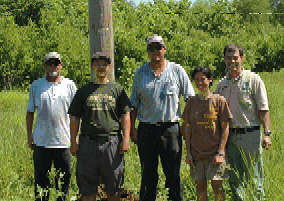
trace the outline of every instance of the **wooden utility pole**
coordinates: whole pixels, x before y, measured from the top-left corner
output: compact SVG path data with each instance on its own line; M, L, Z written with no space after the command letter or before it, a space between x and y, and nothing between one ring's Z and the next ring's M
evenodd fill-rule
M89 0L89 16L90 38L90 53L91 57L95 52L103 52L110 57L112 61L111 68L109 76L109 81L114 81L114 45L113 34L112 11L112 0ZM93 70L91 68L91 78L93 82L95 78Z

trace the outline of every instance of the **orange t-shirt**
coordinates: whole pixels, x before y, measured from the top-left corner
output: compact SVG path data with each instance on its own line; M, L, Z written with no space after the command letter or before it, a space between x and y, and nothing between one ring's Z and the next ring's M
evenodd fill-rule
M182 117L183 120L190 124L189 130L191 130L190 135L190 151L192 156L194 160L213 160L214 156L217 152L220 144L222 133L221 126L221 122L228 122L232 117L229 107L225 98L218 94L212 94L206 99L202 99L199 95L189 98L185 107ZM183 124L181 131L184 135L185 129L185 124Z

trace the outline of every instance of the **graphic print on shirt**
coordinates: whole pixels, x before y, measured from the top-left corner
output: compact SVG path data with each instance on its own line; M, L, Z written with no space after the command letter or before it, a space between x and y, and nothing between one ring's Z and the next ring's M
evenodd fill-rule
M206 121L198 121L197 124L200 125L204 125L206 129L207 128L210 128L208 129L215 130L216 128L216 121L218 117L217 114L218 114L217 110L218 112L217 108L216 108L211 104L209 104L209 113L207 113L201 108L199 109L201 110L196 112L195 117L196 118L198 114L204 114L204 119L205 117Z
M109 110L112 108L110 107L115 107L115 99L113 97L106 94L92 94L88 97L87 101L87 105L93 109L91 110L101 110L99 111L105 110Z
M106 131L110 128L112 128L117 124L116 120L112 119L111 115L109 114L111 113L115 114L114 109L115 111L116 102L115 97L112 96L112 94L106 92L106 88L102 87L100 88L99 88L87 98L87 106L91 108L92 112L92 121L89 123L99 129L104 129L102 130Z

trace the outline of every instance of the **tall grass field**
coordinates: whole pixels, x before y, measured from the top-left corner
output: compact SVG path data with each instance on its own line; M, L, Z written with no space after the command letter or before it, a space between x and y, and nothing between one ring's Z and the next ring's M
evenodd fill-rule
M34 153L28 148L26 126L25 118L28 99L28 93L17 91L2 91L0 94L0 156L0 162L1 166L0 171L0 201L28 201L34 199L34 172L32 154ZM284 200L284 173L283 169L284 159L283 155L284 131L284 100L283 96L284 92L284 70L278 72L259 74L264 81L267 90L269 102L271 122L271 128L273 133L272 140L272 147L268 150L264 150L263 155L264 161L265 179L264 183L266 196L267 201L280 201ZM125 155L126 166L125 169L125 187L130 189L137 194L139 194L140 182L141 177L140 170L140 165L137 148L135 144L131 143L131 148ZM182 183L185 201L196 200L197 196L195 184L193 180L190 176L190 168L185 162L185 142L183 148L183 156L180 174L181 174ZM167 200L167 191L165 188L165 176L159 163L159 178L157 200ZM78 194L78 189L75 176L76 158L72 156L72 177L70 185L70 189L69 200L76 200L76 194ZM224 188L226 195L226 200L230 200L230 191L228 181L224 179ZM253 194L254 190L249 185L246 190L248 194L248 201L253 200ZM50 201L55 201L57 192L52 187L50 197ZM214 195L212 189L209 184L209 191L208 189L209 200L214 200ZM50 178L54 185L54 168L50 174ZM218 80L215 80L211 90L214 91ZM182 110L186 104L181 101Z

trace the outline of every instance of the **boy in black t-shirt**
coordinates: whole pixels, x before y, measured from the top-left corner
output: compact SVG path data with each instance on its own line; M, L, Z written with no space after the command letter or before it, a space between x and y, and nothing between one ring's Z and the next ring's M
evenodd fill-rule
M118 84L114 82L110 82L107 75L110 69L111 59L102 53L93 54L92 61L92 67L95 73L96 81L88 84L80 88L75 95L68 111L70 115L71 143L71 151L72 155L77 156L77 163L76 170L77 184L83 201L92 200L96 200L96 195L98 191L99 181L100 176L105 186L105 190L110 201L120 201L121 188L124 178L124 164L123 153L127 151L130 147L129 143L130 127L130 113L131 104L124 89ZM81 132L79 140L77 140L80 120L82 118ZM124 136L123 140L120 131L123 131Z

